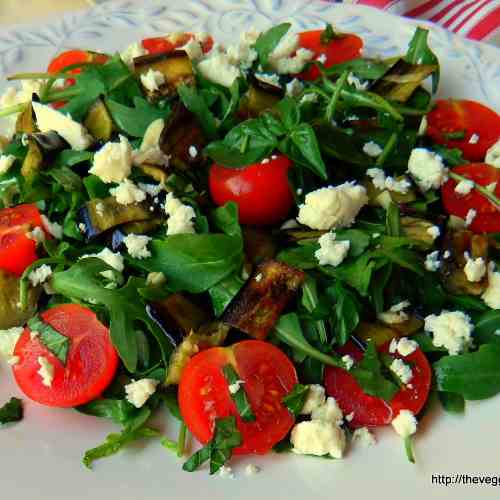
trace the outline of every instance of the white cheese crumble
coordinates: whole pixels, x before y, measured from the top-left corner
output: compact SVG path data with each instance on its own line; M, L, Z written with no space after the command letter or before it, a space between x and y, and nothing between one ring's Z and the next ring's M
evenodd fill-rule
M22 327L15 327L5 330L0 330L0 356L4 358L8 363L14 356L14 350L17 343L20 337L24 330Z
M69 116L49 106L36 102L31 103L36 117L36 122L39 130L42 132L56 131L74 150L81 151L87 149L94 141L84 126L74 120Z
M323 456L328 454L334 458L340 459L343 455L346 443L344 431L338 426L322 420L312 420L310 421L301 422L294 426L291 432L290 441L293 446L292 451L298 454L303 454L319 456Z
M130 175L132 167L132 149L130 144L126 137L119 135L119 142L107 142L94 156L93 165L89 172L99 177L104 183L121 182Z
M280 80L279 75L271 73L255 73L255 77L262 82L275 87L280 88L281 88Z
M242 380L238 380L233 383L229 385L228 386L229 393L232 395L236 394L240 389L242 384L244 384L244 381Z
M397 416L392 420L392 425L395 430L400 437L406 438L416 433L417 429L417 421L414 414L408 410L401 410Z
M98 202L95 207L97 214L101 217L103 217L104 216L104 212L105 208L103 203L102 202Z
M312 413L316 409L324 404L326 399L324 387L318 384L310 384L308 394L302 409L301 412L302 415L307 415Z
M232 64L228 55L218 50L215 48L202 60L198 64L197 68L201 75L208 80L229 88L240 75L240 70L236 65Z
M137 408L142 408L149 398L154 394L159 383L157 380L146 378L137 381L133 381L125 386L126 397L127 401Z
M15 156L11 155L0 155L0 175L7 173L14 163L16 159Z
M38 267L29 274L28 278L34 288L35 287L43 283L52 275L52 271L49 265L44 264Z
M43 243L45 240L45 233L43 229L41 227L37 226L30 232L26 233L26 236L30 239L34 240L35 241L37 245Z
M373 433L366 427L362 427L355 430L352 437L353 442L357 443L363 447L369 447L375 445L377 441Z
M228 47L227 52L230 64L241 66L243 69L247 69L251 67L253 63L258 57L256 50L252 47L257 40L260 34L258 31L252 28L248 31L241 33L239 44Z
M411 153L408 164L408 171L422 191L425 192L431 189L438 189L447 179L448 170L444 165L442 158L438 155L424 148L414 148Z
M161 119L154 120L147 128L140 146L139 150L134 150L132 153L132 161L134 165L139 166L145 163L151 163L157 165L168 166L169 162L169 157L162 152L159 145L161 134L164 128L164 120L160 118Z
M378 157L383 151L383 150L378 144L373 141L369 141L363 145L363 152L369 156L372 157Z
M390 366L391 371L400 379L403 384L408 384L413 377L413 373L410 366L403 362L401 359L398 358L393 360Z
M391 306L389 310L378 314L378 319L387 324L396 324L404 322L408 320L408 315L404 311L404 309L410 306L409 301L403 301L399 303Z
M427 234L434 240L436 240L440 235L441 234L440 229L439 227L434 225L434 226L429 227L426 231Z
M314 93L306 93L306 94L302 96L299 102L299 104L315 103L318 99L318 95Z
M417 134L419 136L423 136L426 134L428 126L428 122L427 117L428 116L424 115L421 120Z
M235 478L234 472L230 466L222 465L219 470L219 476L226 478L233 479Z
M500 137L499 139L494 145L489 148L486 154L485 158L485 162L497 168L500 168Z
M386 177L385 173L382 169L378 168L371 168L366 171L366 174L370 177L375 188L382 190L386 189L390 191L406 194L411 185L411 183L404 176L401 180L397 180L392 177L388 176Z
M151 92L158 91L161 85L165 84L165 76L159 71L150 68L145 74L141 74L140 77L141 82L145 89Z
M195 159L198 155L198 149L193 145L191 145L188 150L189 156L193 159Z
M129 45L120 55L120 57L127 66L132 67L134 63L134 60L136 57L140 57L148 53L143 47L141 43L136 42Z
M482 299L487 305L493 309L500 309L500 272L494 271L495 267L494 263L490 263L488 270L488 286L486 290L482 295Z
M139 259L143 259L151 257L151 253L147 247L152 238L144 235L128 234L123 241L126 247L128 252L131 257Z
M436 250L428 254L427 255L424 263L425 269L431 272L436 272L441 266L441 261L439 258L439 251Z
M174 193L168 193L165 202L165 211L169 217L167 223L167 236L178 234L190 234L195 233L194 225L195 211L191 206L185 205L172 194Z
M471 144L477 144L479 142L480 136L478 134L474 133L473 133L469 139L468 143Z
M37 360L40 367L37 372L42 379L42 384L47 387L51 387L54 379L54 375L55 371L54 367L45 356L38 356Z
M158 196L163 189L163 186L160 184L151 184L139 183L138 185L141 190L142 190L153 198Z
M347 422L351 422L354 418L355 414L356 413L352 412L350 413L345 416L345 419Z
M343 420L343 414L335 399L332 397L328 397L325 402L321 405L313 409L311 413L311 420L319 420L331 423L340 426Z
M490 192L491 193L495 193L496 188L497 186L497 182L492 182L486 186L486 190Z
M183 46L179 49L185 51L188 56L190 60L197 61L203 57L203 52L202 47L200 43L194 39L191 39Z
M293 78L290 82L286 84L286 95L290 97L297 97L303 92L304 88L304 86L300 80L296 78Z
M262 273L260 273L255 276L255 280L256 282L260 282L261 281L263 277Z
M105 262L109 266L116 270L116 271L121 272L124 270L124 261L123 256L118 253L113 252L107 248L105 248L98 253L94 254L83 255L80 259L90 258L93 257L98 258ZM103 271L101 274L105 277L111 280L114 278L112 271Z
M418 343L417 342L406 337L399 338L401 339L394 338L391 342L389 350L390 353L398 352L401 356L406 357L410 355L415 352L418 347Z
M110 194L114 197L119 204L124 205L128 205L136 203L140 203L146 199L146 193L131 181L129 179L125 179L116 187L109 190Z
M438 315L431 314L425 318L424 330L433 334L433 344L437 347L445 347L448 351L450 355L456 355L462 352L470 344L473 325L469 316L460 311L448 311L444 310Z
M347 182L337 186L331 186L318 189L309 193L305 197L305 203L299 206L299 214L297 219L300 223L313 229L328 230L336 228L348 227L353 223L357 215L361 209L368 201L368 199L365 188L353 182Z
M274 61L270 59L270 63L274 70L279 74L296 74L302 72L309 61L310 62L314 56L314 52L303 48L299 48L293 57L289 57L280 59Z
M252 476L260 472L261 468L256 465L252 464L247 464L245 468L245 474L248 476Z
M315 257L319 261L319 265L330 265L335 267L341 264L348 254L350 246L350 241L336 241L336 234L329 232L322 235L318 240L320 247L315 253Z
M166 279L165 275L161 272L149 272L146 278L146 284L149 286L161 286L165 284L167 280Z
M471 282L480 282L486 273L487 269L486 263L482 257L475 258L471 258L468 252L464 252L464 256L466 260L466 263L464 267L464 272L468 281Z
M56 239L61 239L63 236L63 227L59 224L56 222L51 222L45 215L41 215L41 218L43 225L48 233L49 233Z
M369 84L369 82L361 82L359 78L354 75L353 73L349 73L347 79L348 84L352 85L357 90L366 90Z
M477 212L476 210L471 208L472 209L469 209L466 215L465 222L465 226L467 227L471 225L475 218L477 214Z
M341 359L345 366L345 369L349 371L353 366L354 364L354 360L351 356L346 354L347 355L343 355Z

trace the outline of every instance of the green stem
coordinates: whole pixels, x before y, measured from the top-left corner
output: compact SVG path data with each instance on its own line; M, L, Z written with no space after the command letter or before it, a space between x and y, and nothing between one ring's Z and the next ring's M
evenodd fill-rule
M333 93L330 101L326 109L326 119L329 124L332 121L335 111L340 95L340 93L344 86L347 80L349 73L348 71L344 71L338 80L336 88Z
M422 110L420 110L413 108L394 103L392 105L394 109L396 109L401 115L410 116L420 116L428 114L432 109L432 106L428 106L428 107Z
M186 442L187 431L187 427L183 421L180 428L176 449L176 452L178 457L182 457L184 455Z
M448 174L449 177L459 182L464 180L474 182L474 188L485 197L500 211L500 200L494 193L489 191L483 186L466 177L451 171Z
M165 437L161 439L161 445L165 448L175 453L177 452L178 443L168 438Z
M24 102L26 103L22 103L7 107L4 108L0 110L0 117L4 117L7 116L21 112L23 112L29 104L29 102Z
M413 449L413 441L412 436L407 436L404 440L405 451L408 459L412 464L415 464L415 459Z
M385 146L382 152L376 161L376 166L378 167L383 165L393 150L397 143L398 137L398 133L394 132L393 132L390 137Z

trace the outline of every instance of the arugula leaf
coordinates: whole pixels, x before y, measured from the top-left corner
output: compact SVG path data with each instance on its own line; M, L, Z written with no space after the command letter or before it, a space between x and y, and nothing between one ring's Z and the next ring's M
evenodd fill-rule
M210 442L204 447L191 456L183 465L183 471L192 472L199 468L205 461L210 461L210 475L214 474L231 458L233 449L241 445L242 441L242 437L236 425L236 418L232 416L216 419L215 424L214 436Z
M433 144L429 149L441 156L445 163L452 167L462 165L466 162L463 157L463 153L460 149L456 148L451 149L441 145Z
M301 302L305 309L311 313L316 310L319 304L319 300L316 280L310 276L308 276L302 287L302 297ZM322 320L314 321L314 327L318 334L319 339L321 343L326 344L328 339L325 322Z
M93 157L94 153L87 151L79 151L67 149L60 152L55 158L53 166L56 167L71 167L80 163L87 161L91 161Z
M0 425L3 425L9 423L21 421L23 417L23 407L22 402L19 398L12 397L4 406L0 407Z
M282 38L287 34L291 27L291 23L282 23L271 28L267 31L260 34L256 42L254 47L259 57L260 64L265 68L268 63L269 57L272 52L278 45Z
M32 332L38 332L40 341L46 346L49 351L53 354L64 364L66 363L70 344L70 339L57 331L48 324L43 321L40 316L36 315L28 321L28 326Z
M238 374L231 364L226 364L222 370L228 384L231 398L235 404L239 414L243 421L252 422L256 420L255 414L253 412L244 389L238 382L240 382ZM236 392L232 392L231 386L237 384L238 384L238 388Z
M96 416L96 417L109 419L118 424L125 424L131 420L137 413L137 409L127 401L124 399L98 399L77 407L76 410L87 415Z
M181 100L187 109L197 117L199 123L207 137L212 140L217 136L217 124L214 116L210 110L208 105L204 99L203 94L197 91L194 87L183 84L178 87L177 91Z
M213 286L208 291L210 295L215 316L220 317L223 313L229 304L238 293L243 286L245 281L236 274L229 276Z
M438 390L462 395L467 400L476 400L485 399L493 396L500 392L500 345L486 344L479 347L477 352L463 354L443 357L433 365Z
M477 319L474 330L474 338L477 343L482 344L493 344L500 345L500 310L488 310Z
M392 202L390 202L388 207L386 211L386 231L388 236L397 237L402 236L401 224L400 219L400 213L398 205Z
M52 179L66 191L70 193L72 192L81 190L83 188L83 184L80 176L67 167L63 166L58 168L53 168L47 171L46 175L50 176Z
M449 392L438 391L438 396L442 406L446 412L456 414L463 414L465 411L465 401L462 395Z
M345 344L354 330L357 326L360 320L360 306L354 294L342 286L341 282L337 281L334 286L328 289L327 293L335 298L334 312L335 322L335 331L338 342L341 346Z
M282 402L296 418L299 416L307 398L309 393L309 386L297 383L294 387L290 393L283 397Z
M325 74L329 76L339 76L346 71L351 72L359 78L369 80L377 80L383 76L386 73L390 66L388 62L377 60L379 59L372 59L358 58L360 59L355 59L342 63L336 64L324 70Z
M379 359L375 342L369 341L362 361L350 371L362 388L364 392L370 395L384 399L386 401L391 401L398 391L399 393L399 387L394 383L383 376L382 371L382 365Z
M284 249L277 255L277 259L290 265L302 269L312 269L318 267L318 261L314 253L319 249L319 245L316 241L312 243L301 245L297 247L293 248Z

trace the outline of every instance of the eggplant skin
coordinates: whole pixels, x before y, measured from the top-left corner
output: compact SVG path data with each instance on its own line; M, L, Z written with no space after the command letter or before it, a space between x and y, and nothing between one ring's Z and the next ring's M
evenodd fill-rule
M294 296L305 279L304 272L286 264L273 260L268 260L258 266L255 273L228 307L222 318L223 322L232 326L257 339L264 339L274 326L284 308Z

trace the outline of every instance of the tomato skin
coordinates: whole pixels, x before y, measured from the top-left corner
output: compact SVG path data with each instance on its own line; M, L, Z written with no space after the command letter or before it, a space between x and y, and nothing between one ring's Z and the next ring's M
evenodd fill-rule
M427 400L430 388L432 374L430 365L422 351L418 349L408 356L402 357L397 353L391 354L395 357L402 359L411 366L414 375L410 381L411 388L407 387L402 388L394 397L392 401L388 402L365 393L351 374L344 369L331 367L327 367L325 374L325 385L328 395L334 397L345 415L353 413L353 418L349 425L355 428L366 426L372 427L390 424L403 408L409 410L416 415L421 411ZM349 354L358 362L363 356L361 350L349 342L339 351L343 354ZM389 353L389 343L385 343L379 348L379 352Z
M42 319L60 333L71 339L66 366L36 338L31 339L30 329L26 327L15 347L14 354L19 357L19 363L13 366L13 374L21 390L31 399L44 405L55 407L73 407L84 404L99 397L114 378L118 365L118 356L111 342L108 329L100 322L92 311L82 306L74 304L64 304L45 311L41 315ZM38 356L45 356L54 367L54 377L51 387L43 385L41 376L37 373L40 367L38 360Z
M474 232L478 233L485 232L500 232L500 212L489 200L476 190L474 188L468 195L458 195L454 190L458 182L450 178L442 187L442 199L445 210L451 215L454 215L465 219L469 210L472 209L476 210L477 214L468 228ZM495 195L500 198L500 170L490 165L483 163L477 163L475 164L467 164L453 168L451 171L472 180L477 184L484 186L496 182Z
M500 138L500 115L491 109L477 102L468 100L437 100L433 109L427 116L428 125L426 134L437 143L452 148L459 148L467 160L474 162L484 161L487 150ZM444 134L465 131L464 138L459 140L448 140ZM478 142L473 145L469 142L473 134L478 135Z
M285 219L294 203L293 195L288 180L288 170L293 164L286 156L279 156L265 164L261 163L249 165L240 169L228 168L215 164L210 168L209 177L210 192L213 200L217 205L223 205L229 201L235 201L239 207L239 221L244 224L267 225L275 224Z
M204 444L208 443L212 437L216 418L220 418L232 415L236 417L238 429L242 434L242 445L234 450L234 454L266 453L278 442L286 436L294 423L294 417L282 403L282 398L291 391L298 381L295 368L285 354L272 344L263 341L247 340L238 343L228 348L216 347L201 352L194 356L183 371L179 387L179 402L182 415L188 428L199 441ZM255 422L243 422L230 395L227 382L221 369L228 363L232 363L244 385L245 391L256 418Z
M323 63L326 68L360 57L363 46L363 42L361 38L353 34L346 34L338 38L331 41L324 46L321 42L321 36L324 30L314 30L299 33L299 43L300 47L310 50L315 53L314 60L322 55L326 56L326 61ZM321 76L320 70L316 66L312 66L299 77L305 80L314 80Z
M5 208L0 210L0 268L10 272L20 277L26 268L38 259L36 251L36 242L25 235L36 227L43 227L41 216L37 207L33 204L25 204L10 208Z
M172 43L167 37L155 37L142 40L142 45L144 49L148 51L149 54L157 54L170 52L187 44L190 40L194 38L194 34L192 33L186 32L176 40L176 43ZM206 40L201 44L203 52L206 53L212 49L214 41L212 37L208 36Z

